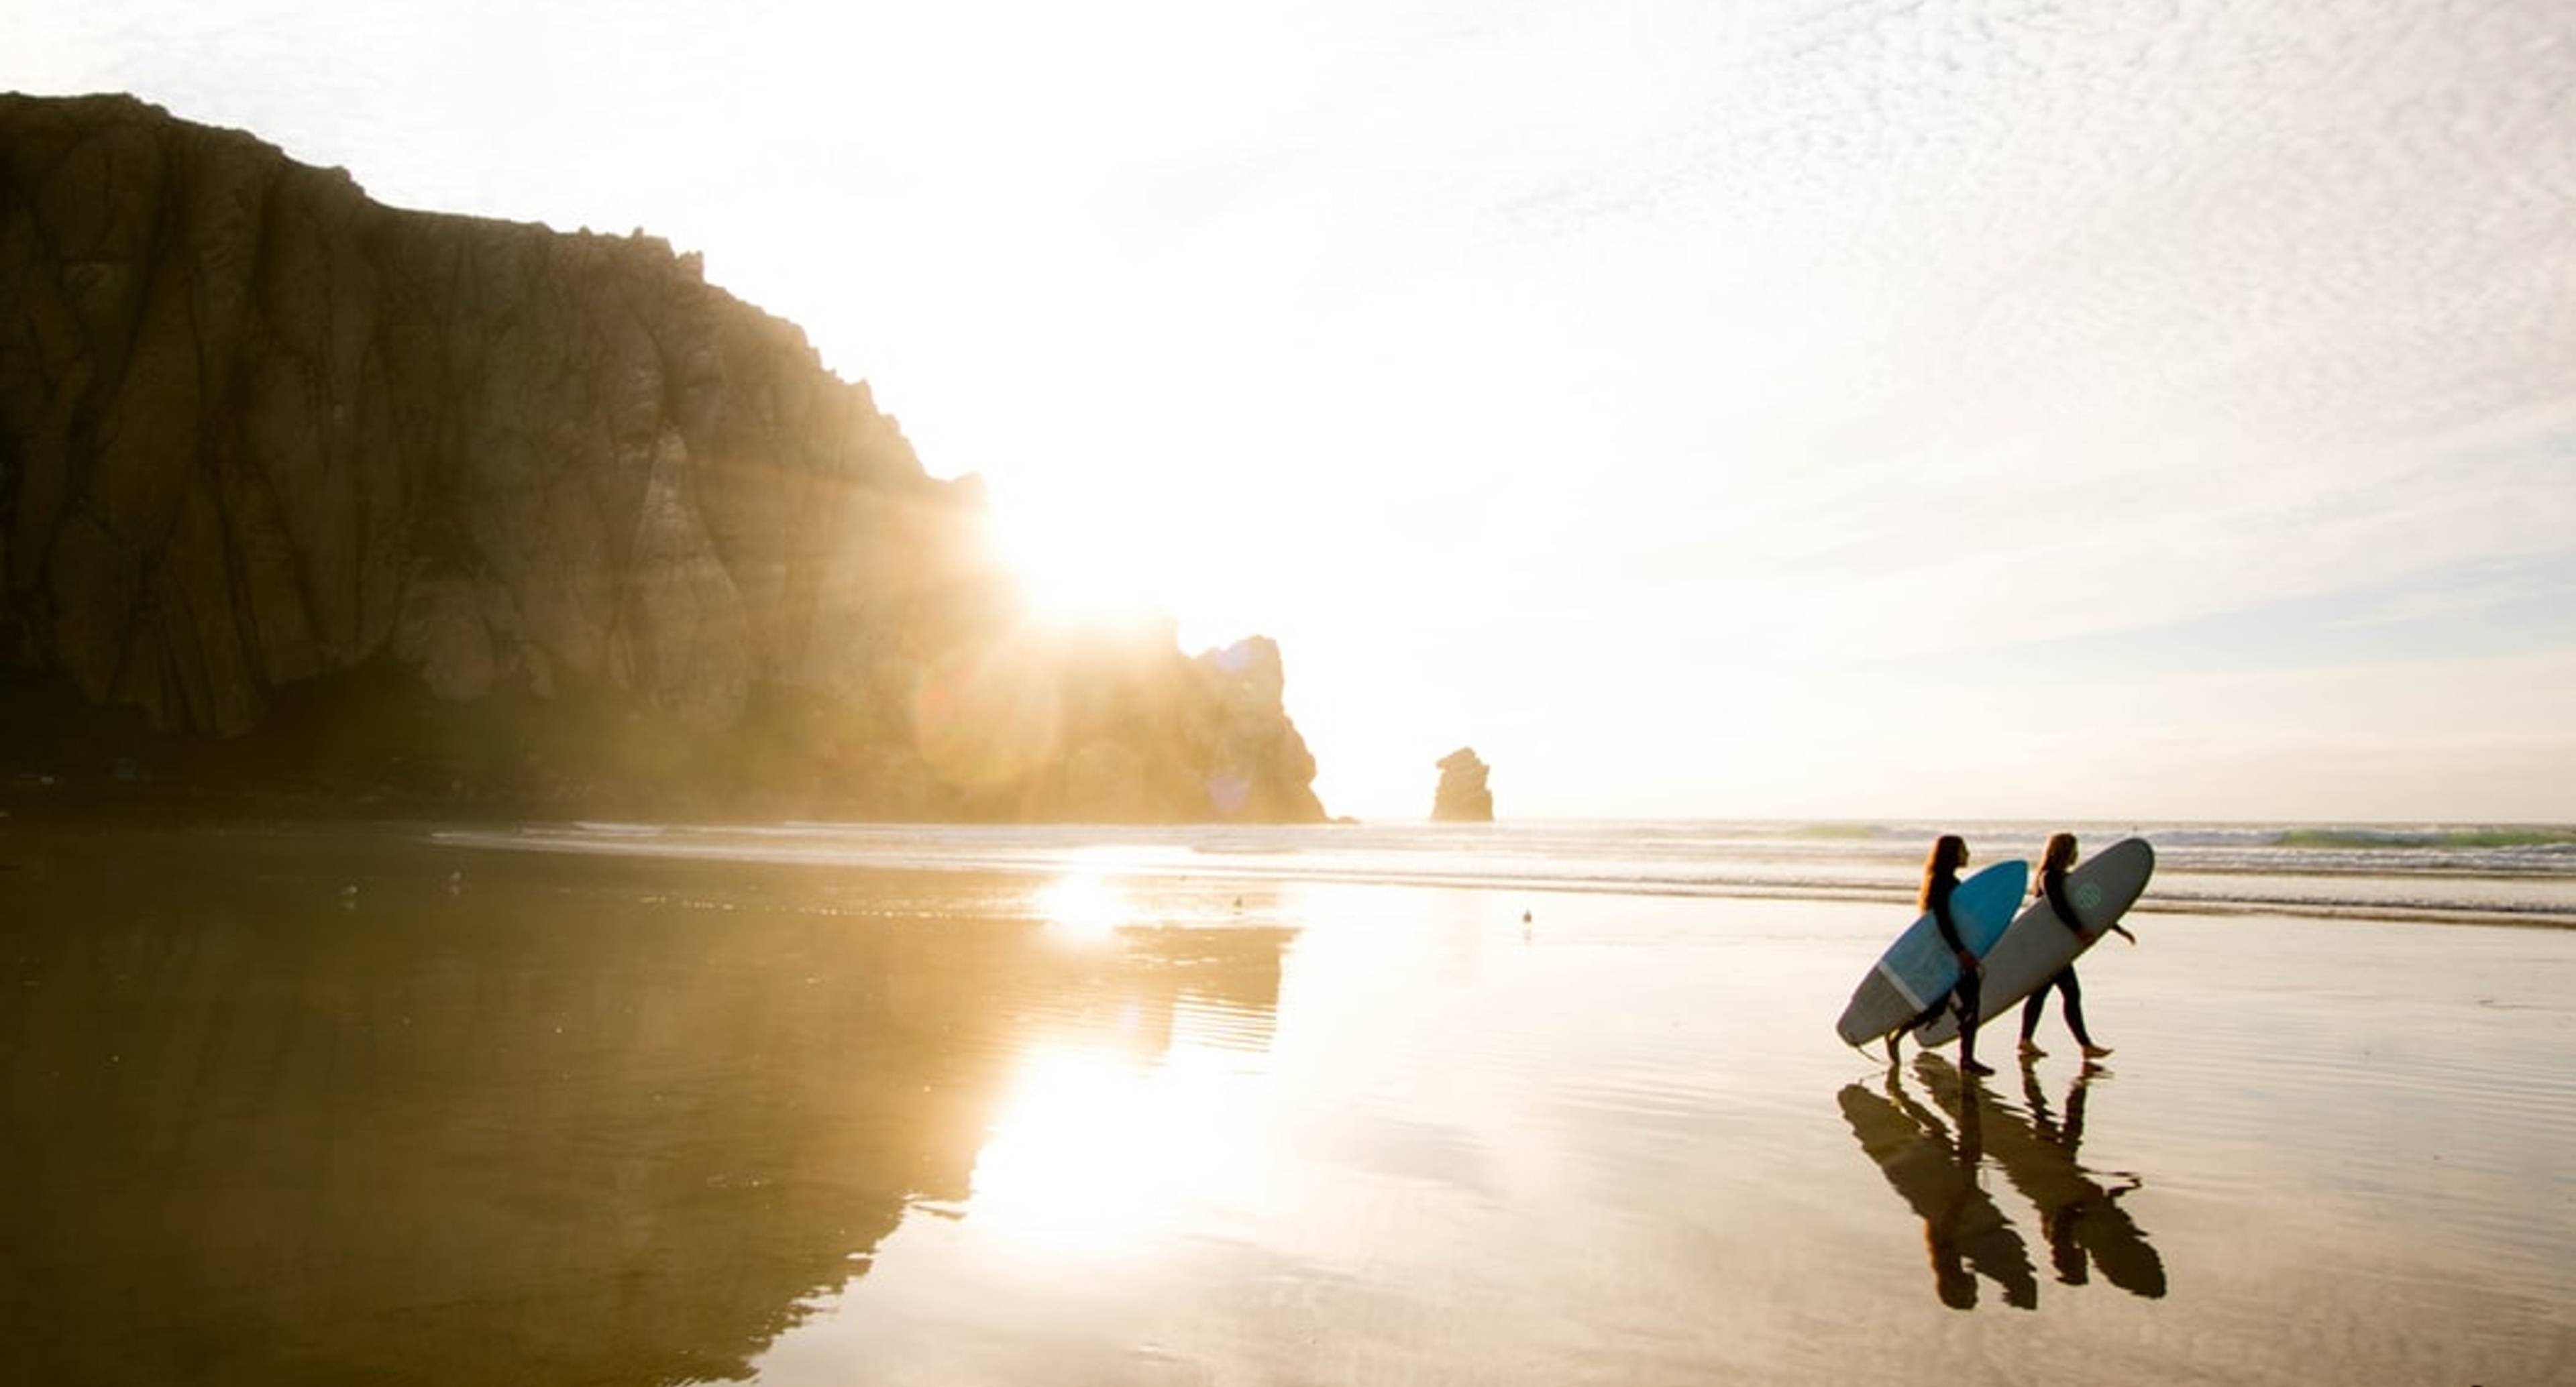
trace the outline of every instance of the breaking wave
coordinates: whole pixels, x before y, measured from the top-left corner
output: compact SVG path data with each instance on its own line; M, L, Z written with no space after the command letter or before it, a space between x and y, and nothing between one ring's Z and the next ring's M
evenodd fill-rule
M1751 896L1902 901L1913 896L1922 846L1938 831L1965 831L1979 862L2032 857L2054 825L1667 821L1225 827L973 826L798 823L721 826L581 823L435 830L439 842L473 848L887 870L1056 873L1675 896ZM2576 830L2540 827L2171 824L2134 829L2158 850L2158 872L2140 909L2576 926ZM2123 826L2068 825L2095 849L2133 831Z

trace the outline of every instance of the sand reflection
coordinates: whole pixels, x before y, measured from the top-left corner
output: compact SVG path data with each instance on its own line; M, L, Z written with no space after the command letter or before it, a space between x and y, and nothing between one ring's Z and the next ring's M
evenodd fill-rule
M1060 876L1039 891L1036 904L1050 931L1061 937L1080 940L1099 940L1132 920L1132 908L1124 892L1110 878L1096 872L1080 871Z
M2035 1070L2025 1066L2021 1078L2027 1113L1999 1101L1984 1080L1969 1078L1936 1057L1923 1056L1915 1066L1925 1099L1917 1099L1891 1065L1879 1093L1854 1083L1837 1095L1845 1119L1868 1155L1923 1222L1937 1297L1948 1307L1968 1310L1978 1303L1978 1277L1995 1282L2007 1305L2031 1310L2038 1304L2037 1275L2020 1233L1977 1177L1989 1160L2035 1211L2057 1281L2068 1286L2086 1285L2095 1269L2114 1286L2144 1298L2163 1298L2168 1287L2162 1258L2119 1201L2144 1183L2133 1174L2089 1171L2077 1162L2092 1071L2077 1072L2059 1108L2050 1108Z
M1024 1054L974 1168L968 1218L1040 1248L1077 1249L1087 1257L1139 1246L1137 1234L1166 1225L1184 1211L1244 1189L1257 1178L1258 1144L1248 1139L1247 1073L1227 1052L1193 1044L1177 1044L1160 1059L1144 1066L1113 1050L1047 1045Z
M1287 932L1262 927L1201 930L1156 925L1114 874L1080 869L1056 878L1038 891L1035 903L1051 937L1095 946L1116 937L1120 975L1093 978L1080 1006L1048 1017L1017 1054L975 1164L963 1216L1038 1251L1078 1249L1086 1257L1115 1256L1141 1245L1144 1235L1209 1202L1237 1197L1258 1181L1263 1145L1251 1137L1252 1097L1277 1000L1278 965Z
M0 1152L0 1380L98 1383L339 1381L660 1382L739 1379L778 1333L870 1268L879 1245L914 1209L989 1218L1042 1244L1098 1249L1161 1210L1249 1178L1235 1097L1269 1027L1288 929L1128 928L1127 901L1068 887L1044 922L984 907L1021 891L991 880L429 857L353 844L230 836L207 843L12 845L40 857L13 881L0 958L0 1105L18 1134ZM1107 922L1095 948L1050 947L1060 922Z

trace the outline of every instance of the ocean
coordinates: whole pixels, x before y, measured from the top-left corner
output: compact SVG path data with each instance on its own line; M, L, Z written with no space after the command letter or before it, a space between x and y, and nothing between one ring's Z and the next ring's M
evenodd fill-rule
M439 830L436 841L462 846L686 859L926 870L1107 873L1142 879L1222 878L1677 896L1898 900L1916 893L1922 857L1938 833L1963 834L1977 864L2018 856L2035 862L2049 833L2069 830L2094 847L2140 835L2156 847L2158 868L2145 909L2218 914L2260 913L2576 927L2576 828L2527 826L2166 823L2095 824L1638 820L1537 821L1466 825L1336 825L1305 827L979 827L805 823L722 827L597 823Z

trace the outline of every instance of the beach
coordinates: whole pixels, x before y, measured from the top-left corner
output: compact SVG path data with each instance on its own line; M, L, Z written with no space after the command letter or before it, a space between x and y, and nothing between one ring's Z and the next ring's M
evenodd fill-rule
M0 1360L30 1383L1569 1383L2035 1381L2541 1384L2576 1373L2576 933L2560 927L2575 879L2551 836L2322 835L2269 859L2249 829L2178 829L2131 928L2081 962L2091 1029L2116 1053L2088 1070L2052 1006L2037 1061L2015 1064L2009 1017L1980 1036L1997 1076L1967 1084L1945 1059L1852 1052L1831 1020L1908 912L1914 826L1737 830L1102 830L50 824L0 822ZM1971 834L1988 860L2035 833L2000 824Z

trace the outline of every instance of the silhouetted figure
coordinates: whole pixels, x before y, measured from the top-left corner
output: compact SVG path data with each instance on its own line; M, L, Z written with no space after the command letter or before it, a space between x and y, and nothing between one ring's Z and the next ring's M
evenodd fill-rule
M2159 1255L2117 1200L2141 1185L2134 1176L2118 1176L2107 1184L2077 1162L2091 1073L2079 1071L2068 1090L2062 1122L2050 1113L2034 1071L2024 1070L2024 1095L2031 1114L2027 1119L2005 1107L1980 1085L1966 1088L1926 1067L1926 1083L1936 1100L1961 1105L1973 1102L1983 1110L1984 1148L2037 1213L2058 1282L2083 1286L2095 1266L2113 1286L2144 1298L2161 1298L2166 1292L2166 1273Z
M1931 913L1942 938L1957 960L1960 976L1953 988L1885 1041L1890 1062L1896 1060L1899 1036L1933 1019L1946 1004L1955 1008L1959 1017L1959 1066L1971 1075L1989 1075L1993 1070L1974 1059L1975 1036L1980 1020L1982 965L1965 943L1952 915L1952 900L1958 885L1958 870L1969 862L1969 852L1961 836L1944 834L1937 838L1928 856L1919 901L1920 908Z
M1961 1110L1956 1142L1940 1117L1907 1095L1894 1068L1889 1069L1884 1097L1856 1084L1843 1088L1838 1100L1848 1125L1890 1184L1924 1222L1924 1236L1937 1297L1951 1309L1973 1309L1977 1300L1976 1277L1981 1275L2001 1286L2007 1304L2030 1310L2037 1305L2036 1269L2018 1233L1975 1179L1982 1152L1981 1118L1974 1104Z
M2044 1055L2033 1039L2052 989L2061 995L2063 1017L2087 1060L2108 1056L2111 1050L2092 1041L2082 1014L2081 992L2074 965L2070 962L2026 999L2022 1008L2019 1052L2026 1058ZM2033 893L2046 901L2056 919L2067 929L2081 936L2084 931L2065 892L2065 876L2077 856L2077 839L2071 833L2055 833L2046 843ZM2136 938L2116 923L2109 927L2134 943Z

